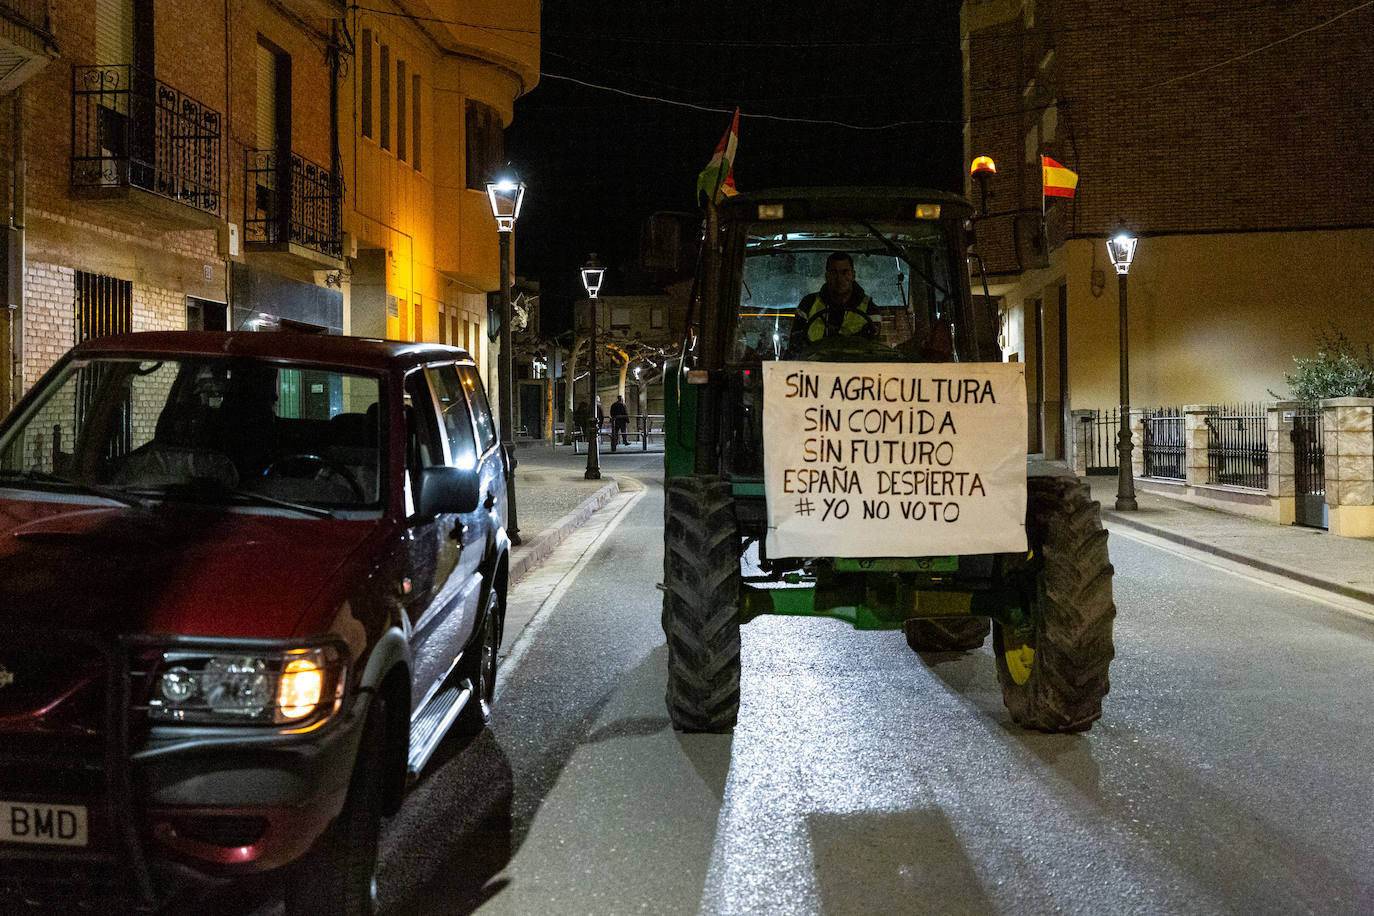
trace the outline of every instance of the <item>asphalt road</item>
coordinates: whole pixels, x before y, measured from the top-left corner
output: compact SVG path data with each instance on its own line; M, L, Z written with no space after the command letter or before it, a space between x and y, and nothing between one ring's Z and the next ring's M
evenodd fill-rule
M1301 589L1275 585L1114 530L1117 656L1102 719L1085 736L1043 736L1014 727L1002 706L989 647L967 654L916 656L898 633L859 633L833 621L765 617L745 626L742 714L734 735L677 735L664 712L665 652L659 627L662 505L656 460L645 460L643 489L623 494L552 558L543 577L521 584L514 599L537 613L505 662L493 728L472 742L448 744L384 835L381 898L386 914L851 913L1087 913L1210 914L1374 913L1374 665L1374 624Z

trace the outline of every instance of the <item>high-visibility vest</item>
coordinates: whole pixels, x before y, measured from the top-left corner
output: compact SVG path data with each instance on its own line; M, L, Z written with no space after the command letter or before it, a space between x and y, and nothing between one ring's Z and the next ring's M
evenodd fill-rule
M870 297L864 295L854 308L846 310L839 329L840 335L847 336L860 333L869 322L865 317L872 305ZM808 331L808 338L812 341L819 341L827 334L827 320L816 320L816 316L829 308L820 295L816 294L809 309L805 315Z

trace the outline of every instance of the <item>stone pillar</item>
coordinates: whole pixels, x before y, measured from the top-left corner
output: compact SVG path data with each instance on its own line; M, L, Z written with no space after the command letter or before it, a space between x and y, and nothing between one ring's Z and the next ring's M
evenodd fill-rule
M1145 410L1141 408L1132 408L1130 412L1129 425L1132 437L1132 476L1137 479L1144 477L1144 418Z
M1092 410L1076 409L1071 411L1071 426L1072 450L1071 461L1074 472L1079 476L1085 476L1087 472L1088 461L1091 445L1092 422L1096 412Z
M1267 494L1276 510L1278 523L1284 525L1294 524L1296 509L1296 478L1295 453L1292 437L1294 412L1302 408L1305 402L1295 401L1279 401L1267 407L1265 431L1268 456L1268 475Z
M1206 419L1213 409L1210 405L1195 405L1184 405L1186 461L1185 469L1186 483L1190 486L1207 485L1209 476L1208 455L1208 446L1209 436Z
M1374 399L1349 397L1322 400L1326 502L1329 508L1329 533L1352 537L1374 537Z

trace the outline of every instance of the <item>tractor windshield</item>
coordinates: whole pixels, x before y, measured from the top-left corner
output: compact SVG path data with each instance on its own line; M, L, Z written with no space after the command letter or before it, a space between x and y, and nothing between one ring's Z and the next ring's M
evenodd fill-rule
M733 363L786 359L825 358L829 348L840 342L881 361L947 361L956 359L955 330L965 297L951 221L872 221L850 219L821 222L792 223L773 221L752 223L747 231L732 355Z

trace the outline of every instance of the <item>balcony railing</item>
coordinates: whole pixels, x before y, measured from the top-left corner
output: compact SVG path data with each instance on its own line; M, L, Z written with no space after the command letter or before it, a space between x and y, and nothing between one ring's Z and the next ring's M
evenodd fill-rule
M342 257L341 207L342 203L342 179L324 167L293 153L286 164L276 150L248 150L245 154L244 242L277 245L288 243L301 246L334 259Z
M127 65L73 68L72 187L87 190L138 188L210 214L221 215L221 113L170 86Z

